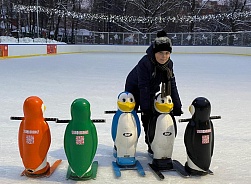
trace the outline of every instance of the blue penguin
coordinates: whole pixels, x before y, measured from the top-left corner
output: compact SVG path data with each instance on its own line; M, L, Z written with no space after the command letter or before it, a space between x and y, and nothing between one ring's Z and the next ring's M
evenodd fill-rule
M138 116L134 109L135 105L135 101L134 97L131 93L127 92L123 92L118 95L118 98L117 103L118 109L113 117L111 130L112 138L114 142L114 146L117 153L113 155L116 157L118 166L119 165L135 165L136 160L135 157L136 148L138 140L139 137L141 132L140 123Z
M211 161L211 158L213 154L214 142L214 131L212 121L210 120L211 106L210 102L206 98L202 97L197 97L192 103L189 107L189 110L192 116L192 117L187 126L185 131L184 140L185 145L187 154L187 161L185 165L186 171L192 175L203 175L207 174L211 172L209 169Z
M169 96L161 97L161 93L160 93L155 97L154 104L155 112L153 117L149 125L148 132L148 138L151 148L153 152L153 160L152 164L153 164L160 169L172 169L172 166L173 167L171 158L172 156L174 141L177 131L176 122L174 118L170 113L172 111L174 104L173 106L172 98Z

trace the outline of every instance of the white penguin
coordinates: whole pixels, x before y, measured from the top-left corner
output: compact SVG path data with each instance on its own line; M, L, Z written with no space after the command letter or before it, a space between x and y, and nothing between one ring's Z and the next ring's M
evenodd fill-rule
M171 112L173 108L173 104L172 100L170 96L162 97L161 98L161 93L155 97L154 106L156 111L149 125L148 132L148 137L151 148L153 152L153 164L161 168L162 167L167 167L166 169L170 169L166 166L170 163L170 168L172 168L171 158L172 156L175 136L177 131L176 124L174 117L170 115L170 111Z
M140 128L140 124L138 116L134 110L135 104L135 100L132 94L127 92L123 92L119 94L117 103L118 107L118 109L115 114L113 118L112 125L112 136L114 143L115 148L117 152L116 156L117 158L117 163L120 165L134 165L136 161L135 156L136 148L141 129Z

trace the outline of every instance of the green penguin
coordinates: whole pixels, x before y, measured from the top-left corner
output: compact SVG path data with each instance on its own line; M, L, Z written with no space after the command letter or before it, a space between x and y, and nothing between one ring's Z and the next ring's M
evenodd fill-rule
M71 105L71 116L72 118L66 128L64 138L64 147L66 155L69 165L67 175L67 179L80 180L85 180L95 178L97 169L97 161L93 162L94 157L97 149L98 141L97 132L95 126L90 118L91 114L90 109L90 103L86 99L80 98L73 101Z

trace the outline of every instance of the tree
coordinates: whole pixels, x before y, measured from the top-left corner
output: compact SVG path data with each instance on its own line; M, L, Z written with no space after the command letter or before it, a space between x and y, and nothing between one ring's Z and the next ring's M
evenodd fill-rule
M235 32L245 30L250 30L251 23L250 18L250 9L247 5L248 0L224 0L218 5L216 1L206 0L182 0L178 1L166 0L1 0L0 3L0 21L4 28L0 34L8 34L16 29L18 30L17 36L36 36L39 32L39 36L48 37L52 36L55 40L62 39L67 42L74 43L75 34L78 29L87 29L92 31L111 32L139 32L143 34L157 31L163 29L170 33L185 32L193 33L194 32L203 32L226 31ZM35 5L38 1L38 12ZM36 28L39 28L38 33Z
M168 26L168 22L163 19L162 21L161 17L172 16L174 16L177 11L181 5L182 1L162 0L125 0L123 4L124 4L124 14L131 16L140 16L143 18L141 19L146 19L146 21L142 21L142 23L134 22L130 22L116 23L120 25L119 26L124 28L124 30L130 31L143 32L141 33L155 32L161 29L165 29L168 31L169 27ZM149 16L150 17L159 17L155 20L152 20L148 21Z

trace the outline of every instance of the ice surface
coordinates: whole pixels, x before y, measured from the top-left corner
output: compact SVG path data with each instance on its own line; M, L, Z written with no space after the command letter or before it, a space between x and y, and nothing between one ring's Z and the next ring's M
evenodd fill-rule
M70 104L77 98L85 98L91 103L92 119L106 119L106 124L96 124L99 141L98 149L94 160L99 161L99 166L96 180L84 181L88 183L160 183L146 164L152 161L147 154L143 130L139 140L136 158L140 161L146 172L146 177L140 177L136 171L123 171L120 180L114 177L112 166L114 159L112 155L113 143L110 133L112 114L104 114L104 110L116 110L116 103L117 95L124 90L125 79L128 73L140 59L143 53L85 53L81 54L58 55L0 60L0 82L1 86L0 95L0 103L1 121L0 130L1 135L0 144L0 183L81 183L76 181L66 180L65 178L68 165L63 147L63 137L66 125L49 122L52 136L52 141L48 155L48 160L51 164L58 158L64 160L50 178L34 179L19 176L24 168L19 154L17 138L20 121L11 121L9 116L23 116L22 106L25 99L30 96L35 95L40 97L46 106L45 117L57 117L61 119L70 119ZM180 117L176 117L176 120L183 118L190 118L188 107L195 97L204 96L210 100L212 107L212 115L222 115L222 120L213 120L215 131L215 147L210 169L215 172L213 176L195 177L184 179L174 172L164 172L166 178L163 182L167 183L206 184L212 183L247 184L251 182L251 128L250 123L251 115L249 111L251 106L251 61L250 56L188 54L184 55L172 54L172 58L174 62L174 70L179 91L183 106L184 114ZM186 123L179 123L177 136L174 147L173 158L185 163L186 159L186 153L183 139Z

